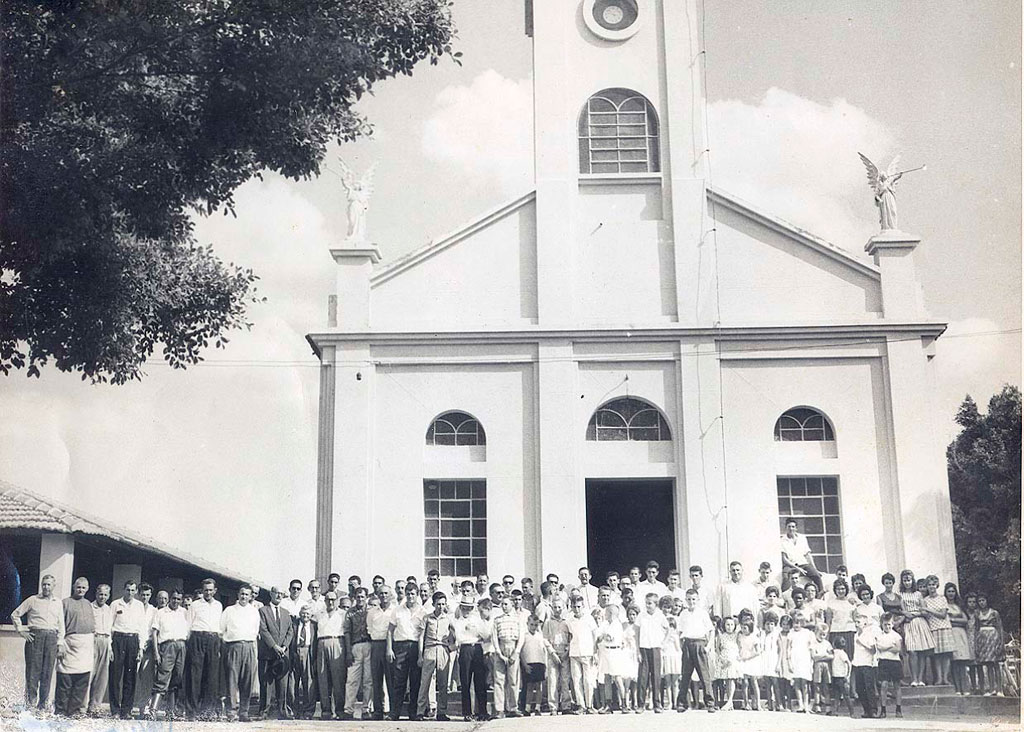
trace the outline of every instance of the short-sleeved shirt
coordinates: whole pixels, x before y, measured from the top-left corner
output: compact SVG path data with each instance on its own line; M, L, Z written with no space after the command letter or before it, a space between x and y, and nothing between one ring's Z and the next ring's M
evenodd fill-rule
M515 644L521 636L521 622L519 617L515 613L506 615L504 614L495 617L493 621L493 639L501 643Z
M146 622L147 614L145 605L134 597L126 603L122 596L111 603L113 618L111 629L113 633L133 633L139 636L141 642L148 638L149 628Z
M877 665L875 656L875 652L871 647L876 643L876 633L879 631L874 627L869 625L856 635L854 643L854 652L852 661L852 665L864 667Z
M191 632L205 632L220 633L221 622L221 615L223 611L223 606L218 600L212 599L208 602L201 598L193 601L188 611Z
M783 534L780 538L781 550L782 555L792 564L799 565L807 563L807 556L810 552L810 548L806 537L798 532L794 532L794 536L791 540L787 535Z
M634 589L634 596L642 605L648 593L653 593L657 595L659 599L663 596L669 593L668 586L658 580L650 583L646 578L638 583Z
M884 632L878 629L876 637L877 646L875 656L875 660L887 660L900 661L900 651L902 647L902 637L894 630Z
M636 621L639 628L639 647L647 649L656 648L661 648L669 627L668 620L662 612L656 609L654 613L650 613L645 610L641 612Z
M336 608L333 613L323 612L316 619L319 638L340 637L344 635L344 623L346 615L345 611Z
M454 619L455 636L457 645L482 643L483 629L486 624L475 612Z
M851 665L848 655L843 649L834 649L834 655L831 666L831 674L834 679L844 679L849 676Z
M389 606L386 610L379 607L370 607L367 612L367 627L371 640L380 641L386 640L388 629L390 626L394 612L394 606Z
M544 622L542 631L544 639L549 643L556 652L564 656L568 651L570 641L569 636L570 633L568 624L565 618L556 619L552 617Z
M545 663L546 659L546 651L544 639L540 632L534 633L527 632L524 638L520 658L522 662L527 664L540 663Z
M583 614L582 617L571 616L566 620L571 636L569 648L570 657L586 657L593 656L595 651L595 635L597 626L593 618L588 614Z
M152 629L157 631L157 642L186 640L188 635L189 623L186 611L180 606L173 611L169 606L157 610L152 623Z
M97 605L94 602L91 606L93 611L94 619L94 632L99 635L110 635L113 618L112 610L109 604Z
M453 627L451 615L446 613L439 617L430 612L423 617L422 623L424 648L428 648L439 645L443 645L447 646L447 641L450 636Z
M719 615L723 617L732 616L738 616L741 610L746 609L756 616L756 614L760 608L760 600L754 586L745 582L738 582L726 581L720 586L718 603Z
M685 607L677 618L677 627L681 638L694 640L697 639L707 639L714 628L709 616L706 612L699 608L692 612Z
M65 632L67 635L76 634L91 634L95 632L95 620L91 602L84 598L76 599L69 597L63 600Z
M395 642L406 641L418 641L422 628L422 621L424 614L422 606L417 605L411 608L404 604L396 608L392 620L392 624L395 628L393 638Z

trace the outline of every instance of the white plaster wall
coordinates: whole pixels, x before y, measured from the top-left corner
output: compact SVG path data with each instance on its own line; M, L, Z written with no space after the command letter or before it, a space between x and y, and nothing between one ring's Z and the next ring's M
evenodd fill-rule
M372 534L381 540L372 542L371 567L387 576L424 575L423 479L480 478L487 480L488 532L488 568L491 574L510 572L520 577L524 572L528 533L524 523L527 502L534 487L534 449L533 364L505 365L480 364L459 366L403 365L378 367L376 378L374 481L375 500L370 516ZM425 434L434 417L448 410L464 411L479 419L487 435L486 460L481 460L481 451L452 448L450 457L441 454L441 448L425 449Z
M738 214L718 205L715 209L721 312L723 322L823 322L849 319L861 321L878 319L881 315L880 285L878 281Z
M886 513L892 489L888 471L885 384L880 358L835 359L736 360L723 363L723 386L728 494L729 556L743 562L752 577L759 561L769 560L777 571L780 565L778 542L779 535L776 475L838 475L844 556L851 572L863 572L874 586L883 572L899 570L893 534L885 529ZM790 451L774 442L773 429L778 416L793 406L811 406L825 413L835 427L837 457L828 457L829 450L811 450L805 444Z
M374 329L393 330L448 330L499 325L518 326L537 322L536 277L536 212L534 203L530 202L500 219L377 285L371 288L371 324Z

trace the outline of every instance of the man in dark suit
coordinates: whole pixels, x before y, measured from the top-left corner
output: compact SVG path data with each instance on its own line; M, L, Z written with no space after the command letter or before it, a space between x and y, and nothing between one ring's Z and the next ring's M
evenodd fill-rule
M317 697L316 666L317 624L312 618L311 607L307 604L302 607L295 623L290 649L291 671L288 696L290 705L297 719L312 719L315 709Z
M292 713L287 704L287 685L286 677L273 673L271 669L277 659L288 659L294 631L293 619L285 608L279 606L285 593L275 586L270 589L271 603L259 609L260 625L258 655L260 686L260 717L266 716L269 698L267 691L269 681L273 678L278 718L292 718Z

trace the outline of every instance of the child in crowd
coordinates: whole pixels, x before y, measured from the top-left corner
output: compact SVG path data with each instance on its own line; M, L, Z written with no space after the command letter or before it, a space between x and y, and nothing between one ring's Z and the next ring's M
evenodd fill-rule
M525 689L525 713L528 717L531 714L540 715L541 689L546 676L546 662L547 650L538 619L531 614L527 620L527 633L523 641L520 658Z
M570 652L570 632L568 623L564 615L565 602L559 597L551 603L551 616L544 622L542 631L547 652L546 663L546 675L548 695L548 706L552 715L558 712L567 713L572 707L570 684L571 675Z
M627 622L624 634L623 645L627 660L627 668L629 672L624 676L623 681L626 691L625 707L639 713L643 710L639 699L638 688L638 677L640 661L639 654L639 628L637 621L641 610L635 605L629 605L626 609Z
M854 717L850 689L850 679L852 672L852 665L846 650L847 644L846 638L841 636L833 639L833 658L831 667L832 685L832 709L828 715L835 715L841 702L844 700L849 717Z
M834 657L834 650L827 637L828 633L828 626L823 623L817 626L815 630L815 641L812 646L813 678L814 705L812 711L819 714L830 711L831 664Z
M902 664L900 658L903 644L900 635L894 630L894 617L887 613L881 616L881 626L876 639L876 653L875 657L877 664L876 674L880 689L880 717L887 717L887 708L888 692L892 691L894 695L896 717L902 717L901 696Z
M790 657L791 635L794 626L792 616L784 613L779 620L778 653L779 658L778 671L780 682L781 697L780 701L782 705L781 710L790 711L793 695L793 674Z
M759 620L760 627L764 626L764 615L769 612L774 613L777 618L786 613L786 605L781 596L780 590L777 586L771 585L765 591L765 598L761 608L761 616Z
M759 686L761 674L761 666L762 640L759 632L755 627L753 614L744 609L741 613L738 637L737 638L739 665L742 676L740 683L742 691L743 707L749 711L762 709L759 692Z
M620 618L620 606L610 604L607 609L607 620L598 626L599 657L601 665L598 672L604 678L604 691L603 704L598 713L607 714L612 712L611 703L617 690L620 703L625 700L624 677L629 673L627 656L623 647L624 627ZM622 703L621 710L625 714L627 710Z
M681 647L674 612L675 596L665 595L658 602L659 610L667 618L669 629L665 634L660 650L661 660L661 680L662 692L661 707L670 709L676 706L676 700L678 696L682 663ZM676 576L678 581L678 572Z
M804 585L805 597L804 609L810 618L810 629L815 630L818 625L826 623L826 604L818 596L817 586L813 582L809 582Z
M854 677L859 699L863 709L863 718L875 718L877 705L876 688L875 657L877 643L877 632L866 614L854 614L856 630L854 654L852 661Z
M519 693L520 679L520 653L525 640L520 620L514 609L512 598L505 596L501 602L501 614L495 617L492 624L492 666L495 716L499 718L504 716L515 717L521 716L516 706Z
M764 693L764 697L770 710L781 710L781 693L779 663L779 640L778 617L774 611L766 611L763 616L761 667L761 677Z
M640 662L638 684L641 704L645 706L650 698L655 713L661 713L662 666L661 649L666 637L670 630L668 620L659 608L659 595L652 591L646 594L644 600L645 610L638 617Z
M805 626L797 625L794 617L794 626L789 635L789 660L794 690L797 702L797 712L806 713L809 707L810 685L813 678L813 666L812 647L815 641L815 633ZM794 603L798 598L802 601L803 591L795 590L793 594ZM799 605L794 611L794 616L800 612Z
M737 634L737 619L732 616L722 617L719 623L719 632L716 639L717 676L723 683L724 690L720 707L724 711L732 711L734 707L734 699L736 687L736 681L742 677L742 673L739 667L739 650Z
M883 611L881 605L875 602L873 589L868 584L862 584L857 591L857 595L859 602L854 609L854 616L861 615L865 616L869 624L877 629L880 625L880 619Z
M577 706L576 713L594 714L593 703L596 671L595 666L595 643L597 626L591 615L584 612L584 598L578 597L573 600L571 606L572 616L566 620L570 635L569 652L570 670L573 688Z

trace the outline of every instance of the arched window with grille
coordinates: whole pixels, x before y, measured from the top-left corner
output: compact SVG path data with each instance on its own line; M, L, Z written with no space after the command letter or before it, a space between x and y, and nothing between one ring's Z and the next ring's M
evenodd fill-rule
M660 171L659 125L654 107L643 95L628 89L612 88L600 91L589 98L579 117L579 153L580 173L585 175L612 173L651 173Z
M590 441L668 441L672 439L670 430L667 423L659 410L649 403L636 398L626 397L610 401L598 408L592 416L587 428L586 439Z
M774 430L774 441L835 441L833 427L825 415L815 409L806 407L797 407L787 411L778 418Z
M486 438L484 430L477 419L466 413L457 411L451 411L438 416L431 424L426 434L426 444L432 446L467 446L486 445Z

